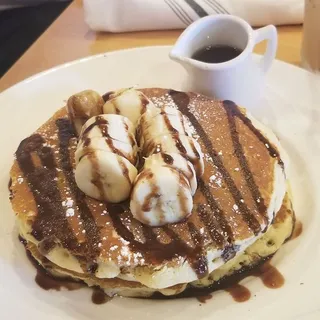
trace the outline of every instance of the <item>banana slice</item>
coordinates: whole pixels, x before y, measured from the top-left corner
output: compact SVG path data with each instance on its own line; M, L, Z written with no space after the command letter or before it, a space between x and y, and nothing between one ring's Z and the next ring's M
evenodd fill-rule
M73 124L74 127L78 135L80 134L83 124L90 118L94 116L98 115L102 113L102 109L104 102L101 96L96 92L92 90L85 90L73 95L68 99L67 104L67 110L69 118Z
M160 135L152 140L145 144L142 150L142 154L147 157L155 153L161 152L166 153L177 153L183 156L193 164L195 171L198 177L202 176L204 169L203 153L202 152L199 144L196 140L189 136L177 134L173 135Z
M137 122L136 133L137 140L139 143L140 146L140 142L142 138L143 140L143 133L144 129L148 127L148 125L151 120L151 119L160 114L161 110L161 108L156 107L154 108L148 108L145 112L139 119Z
M169 166L156 165L143 170L137 177L131 195L130 208L133 215L136 219L145 224L152 226L161 226L170 223L176 223L188 217L192 213L193 203L192 194L188 180L183 173Z
M161 109L160 113L148 119L146 116L140 125L139 135L138 140L142 147L146 141L147 142L162 134L180 134L187 135L191 136L191 129L187 123L184 117L180 111L176 109L168 107L165 107Z
M120 115L109 114L107 115L101 115L90 118L84 125L80 134L79 140L84 140L88 138L92 139L96 137L106 137L126 143L135 146L136 142L134 134L135 134L135 128L132 123L129 119L125 117Z
M164 166L168 166L173 168L181 172L188 180L190 187L192 195L194 195L196 191L197 187L197 180L195 171L193 165L184 157L177 153L157 153L152 155L145 159L144 169L151 169L159 165Z
M156 108L154 105L143 93L132 88L124 89L117 91L108 94L107 100L103 106L103 114L118 114L126 117L135 125L142 114L144 114L147 109Z
M85 194L96 199L115 203L123 201L131 195L130 207L134 217L143 223L153 226L159 226L169 223L177 223L191 214L193 203L192 197L197 190L197 181L196 176L201 176L204 170L203 155L199 145L196 140L192 138L192 131L185 118L179 110L166 106L158 108L141 92L134 89L124 89L109 93L103 98L93 91L82 92L70 98L67 106L70 118L80 136L78 146L75 154L76 164L75 177L77 185ZM139 175L135 166L138 162L138 147L135 137L136 133L139 142L142 155L146 157L143 170Z
M114 153L97 150L83 156L76 167L75 174L75 179L78 186L84 193L93 198L104 201L115 203L121 202L129 197L133 183L137 175L137 169L125 158Z
M166 110L168 114L175 115L180 111L174 108L170 107L163 106L165 107L158 107L147 109L145 113L142 114L138 122L138 126L140 126L144 128L148 127L149 123L151 122L154 117L160 114Z
M160 114L165 114L173 116L182 116L182 113L177 109L172 107L166 106L162 106L164 107L156 107L152 109L148 110L143 114L142 114L140 119L139 120L139 125L144 126L142 127L147 127L148 125L152 120L152 119Z
M125 158L130 161L133 165L137 164L138 157L137 155L138 149L137 145L133 145L114 139L107 137L94 137L92 138L88 137L80 140L76 151L75 156L76 164L78 164L81 158L85 155L92 152L97 150L101 151L110 152L117 154Z

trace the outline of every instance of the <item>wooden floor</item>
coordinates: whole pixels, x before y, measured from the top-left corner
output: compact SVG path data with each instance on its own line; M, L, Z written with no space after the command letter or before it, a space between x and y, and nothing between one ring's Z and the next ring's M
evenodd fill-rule
M31 7L17 8L8 10L0 11L0 78L28 48L51 24L72 1L64 1L62 2L55 2Z

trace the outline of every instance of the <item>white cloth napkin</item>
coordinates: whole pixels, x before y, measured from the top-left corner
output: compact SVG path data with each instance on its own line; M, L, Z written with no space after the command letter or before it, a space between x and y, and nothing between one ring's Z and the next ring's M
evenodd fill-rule
M144 30L171 29L179 29L184 28L196 20L204 16L214 14L228 14L236 15L244 19L253 26L261 26L269 24L281 25L286 24L300 24L303 20L304 0L84 0L85 19L90 28L97 31L122 32Z

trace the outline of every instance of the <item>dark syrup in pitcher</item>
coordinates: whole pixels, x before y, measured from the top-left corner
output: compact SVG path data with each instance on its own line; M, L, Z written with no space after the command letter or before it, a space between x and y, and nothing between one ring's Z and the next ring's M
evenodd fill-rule
M193 59L203 62L208 63L221 63L226 62L235 58L241 54L242 52L243 51L235 47L226 45L210 45L196 51L192 56Z

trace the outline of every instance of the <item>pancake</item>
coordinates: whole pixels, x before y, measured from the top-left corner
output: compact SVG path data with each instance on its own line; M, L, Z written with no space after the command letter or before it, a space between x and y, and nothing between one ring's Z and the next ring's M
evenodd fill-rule
M290 235L294 224L294 217L289 200L285 196L287 185L285 174L286 163L285 154L273 133L255 120L244 110L229 101L216 101L201 95L154 88L141 90L158 106L168 105L179 109L187 118L204 153L205 171L198 183L192 214L183 222L154 228L142 224L133 218L127 202L112 204L101 202L88 197L79 190L74 179L75 160L74 155L77 145L77 138L64 108L59 111L31 136L22 141L16 153L16 158L11 171L11 202L17 217L21 236L27 241L30 252L46 268L60 275L67 274L76 279L81 279L90 285L99 285L110 295L117 294L129 296L147 296L157 291L170 295L178 294L189 286L207 286L225 276L229 276L238 270L240 265L254 266L261 260L273 254Z
M165 296L187 297L192 296L205 295L224 286L225 283L230 283L230 277L237 275L245 275L253 270L266 260L270 258L292 234L292 227L295 221L294 213L288 192L287 192L283 203L273 222L267 232L243 252L236 256L220 267L216 269L205 277L199 280L189 283L183 283L168 288L157 290L147 287L138 282L124 280L120 278L102 279L98 278L91 274L76 273L58 266L47 259L40 253L36 245L31 242L26 242L26 248L43 268L52 275L57 278L71 278L76 281L82 280L89 286L98 286L104 290L109 296L119 295L129 297L152 297L159 292Z

